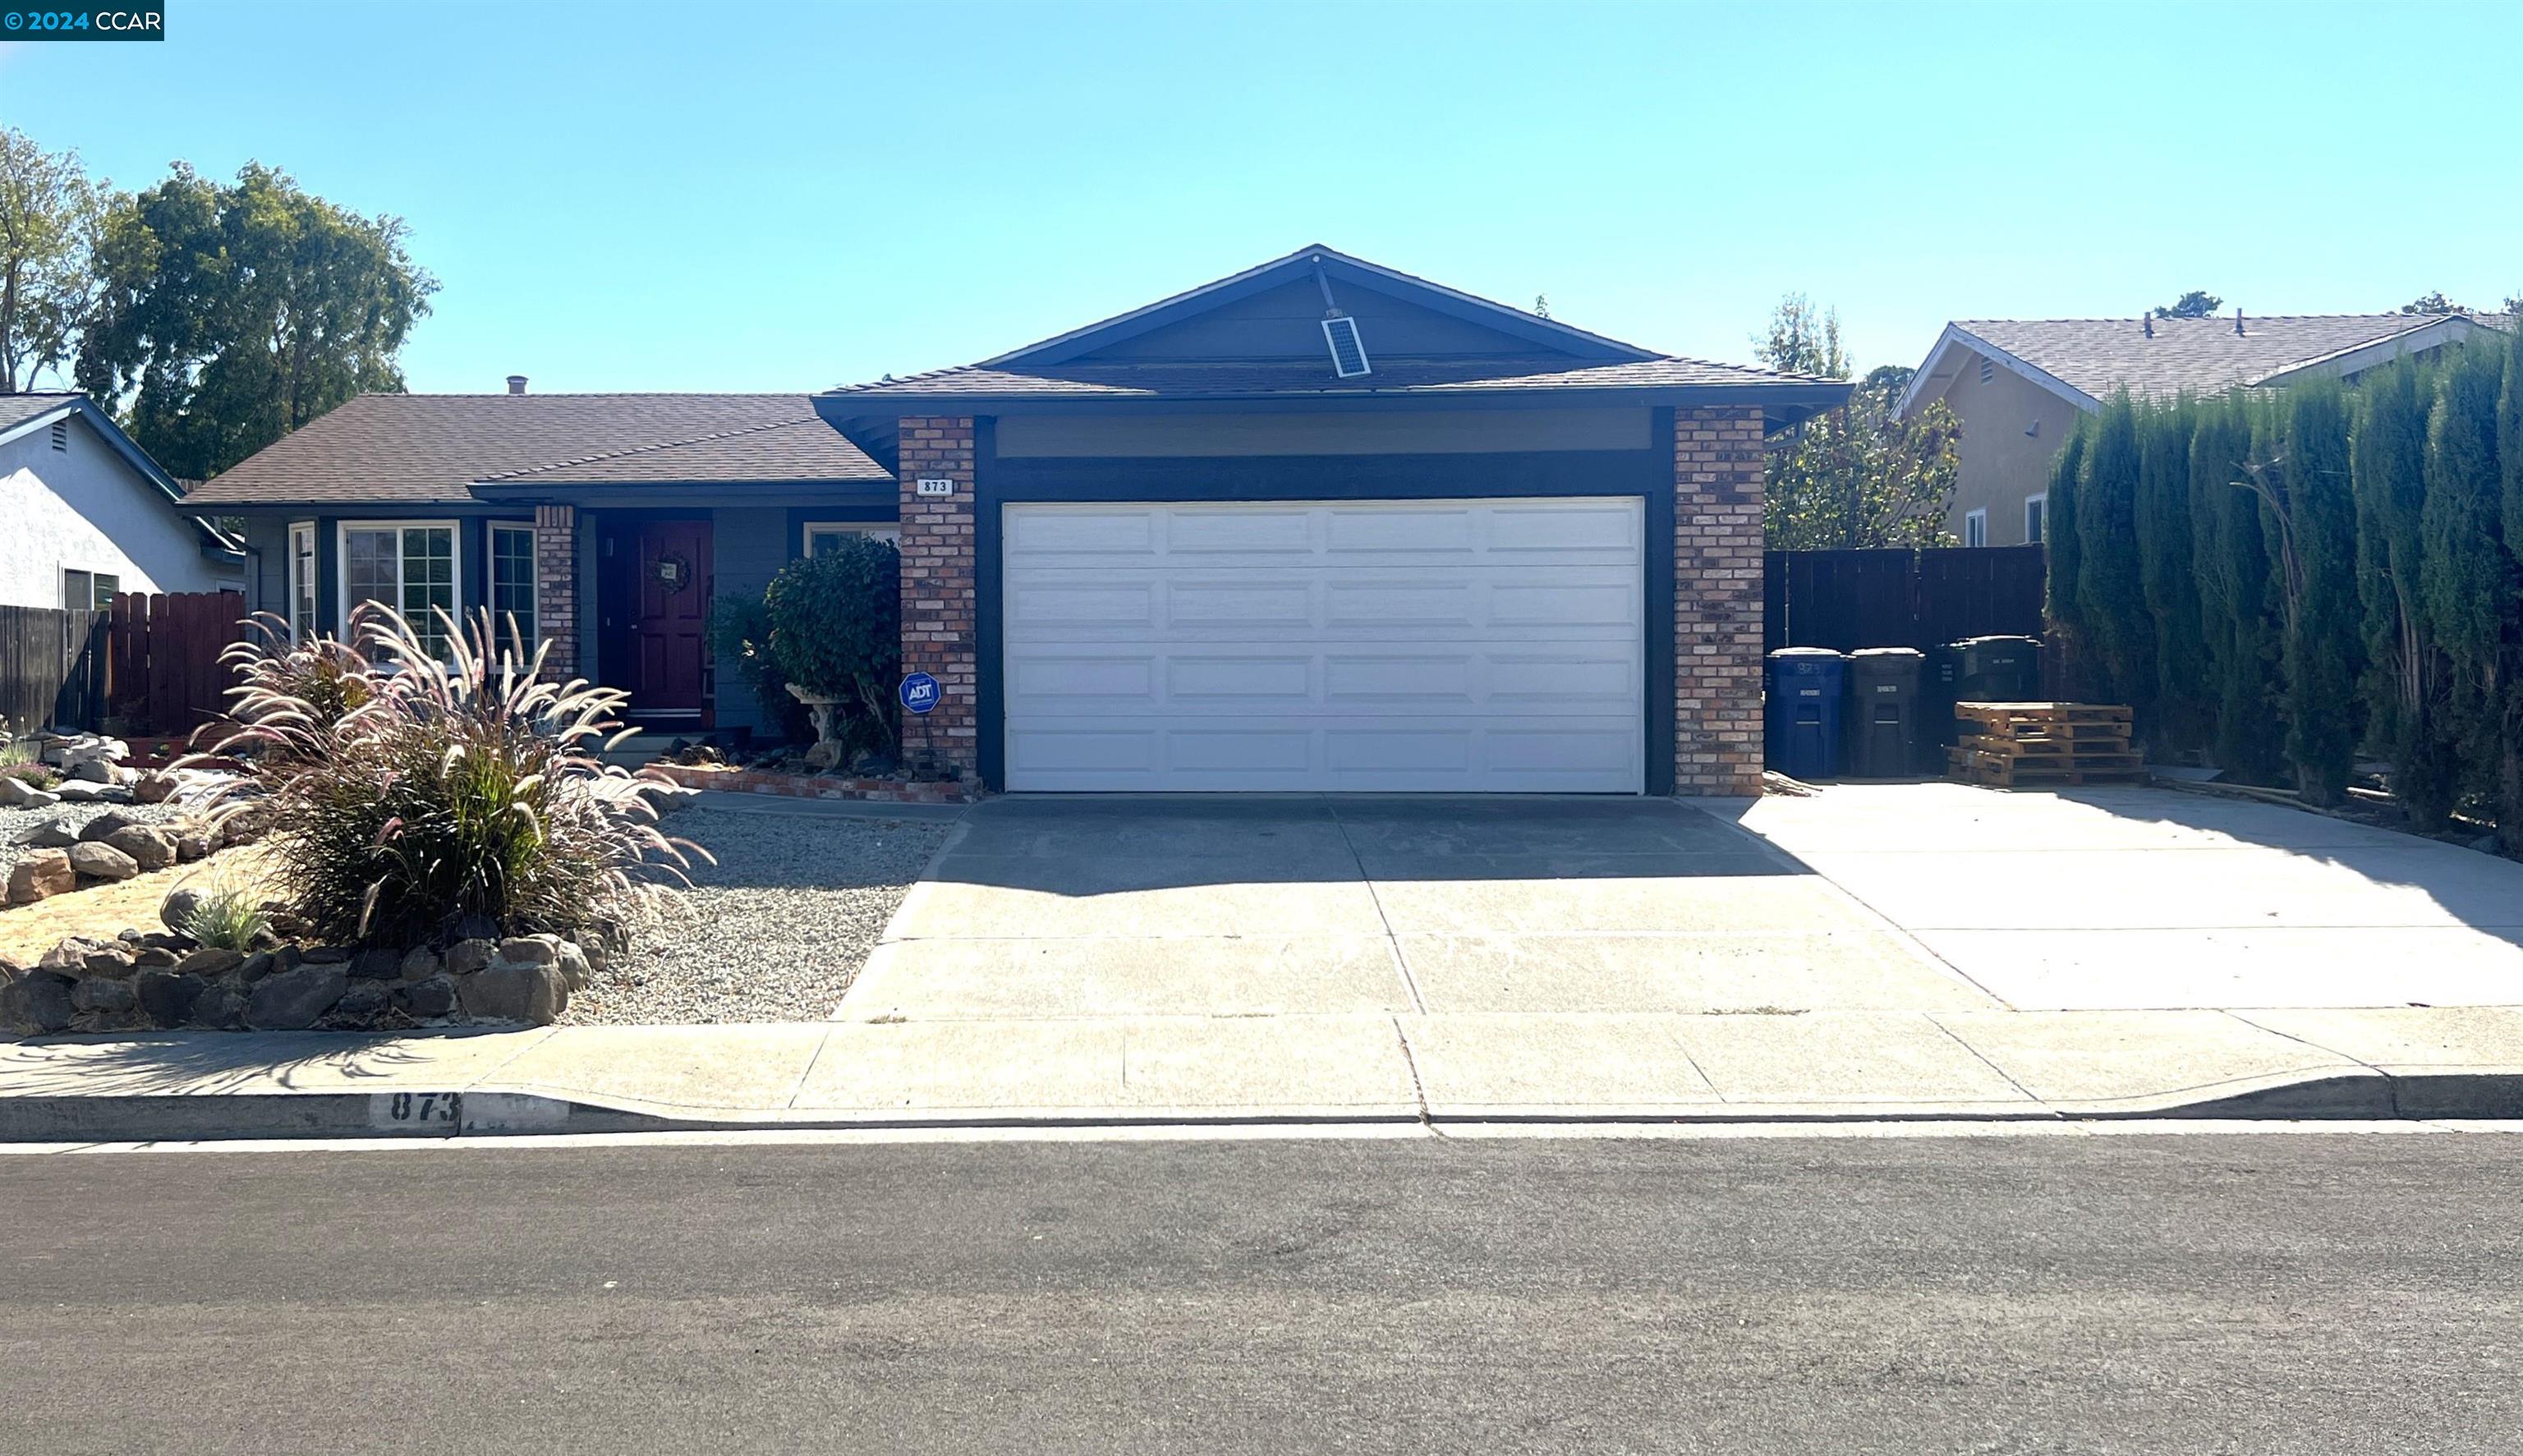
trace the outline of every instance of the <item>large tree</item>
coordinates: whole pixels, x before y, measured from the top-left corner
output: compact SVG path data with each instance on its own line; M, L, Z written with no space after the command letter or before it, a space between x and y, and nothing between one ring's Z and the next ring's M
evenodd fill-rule
M2183 294L2175 303L2167 305L2160 305L2153 310L2156 317L2192 319L2205 317L2214 312L2222 305L2223 300L2203 290L2194 290Z
M250 164L231 185L212 182L179 162L168 179L116 207L108 216L99 255L102 295L77 355L77 382L99 399L125 399L133 435L172 473L186 477L212 476L356 395L405 387L395 356L438 285L405 255L405 223L393 215L361 216L305 192L284 172Z
M1959 467L1960 421L1941 400L1900 419L1894 411L1913 371L1903 366L1884 364L1856 382L1847 404L1784 432L1772 442L1766 466L1765 528L1769 545L1776 550L1933 546L1953 543L1944 524ZM1788 295L1775 311L1767 335L1755 339L1755 353L1774 369L1833 379L1850 378L1835 312L1816 309L1802 295Z
M64 374L95 294L93 258L103 208L104 189L91 182L74 152L47 153L23 131L0 126L0 394L34 389L48 371Z

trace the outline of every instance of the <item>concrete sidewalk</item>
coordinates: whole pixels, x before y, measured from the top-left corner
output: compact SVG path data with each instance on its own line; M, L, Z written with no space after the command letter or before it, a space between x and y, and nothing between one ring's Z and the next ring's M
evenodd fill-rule
M2481 1117L2523 1115L2523 1009L2403 1008L2358 1010L1828 1011L1801 1014L1492 1013L1179 1016L551 1029L370 1038L323 1034L169 1034L114 1041L68 1039L0 1045L0 1141L44 1141L400 1133L421 1135L669 1128L1349 1121L1950 1119L2045 1119L2141 1116Z

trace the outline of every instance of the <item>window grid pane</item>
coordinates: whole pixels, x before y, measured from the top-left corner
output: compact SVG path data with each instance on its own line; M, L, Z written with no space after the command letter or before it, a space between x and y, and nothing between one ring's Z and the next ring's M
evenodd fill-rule
M493 550L491 599L498 644L503 646L509 642L509 622L513 620L516 636L530 655L538 639L536 620L536 588L534 565L534 537L532 531L510 528L494 528L492 535Z
M445 528L405 528L402 532L402 611L416 634L434 656L448 656L450 649L447 627L432 608L444 608L451 616L454 613L452 533Z

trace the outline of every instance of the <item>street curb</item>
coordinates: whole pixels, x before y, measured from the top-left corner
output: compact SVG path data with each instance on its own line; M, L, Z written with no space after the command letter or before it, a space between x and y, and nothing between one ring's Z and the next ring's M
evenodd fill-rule
M535 1093L407 1089L380 1092L0 1097L0 1143L168 1142L368 1138L407 1140L657 1132L1005 1130L1209 1126L1213 1127L1503 1124L1833 1125L1939 1122L1967 1125L2150 1120L2294 1121L2495 1120L2523 1118L2523 1072L2334 1075L2175 1104L2067 1107L2039 1104L2005 1113L1942 1111L1928 1104L1815 1112L1746 1106L1590 1113L1580 1106L1511 1116L1482 1111L1431 1118L1377 1112L1353 1116L1257 1111L1210 1116L1170 1109L1142 1115L1012 1109L1006 1113L770 1115L738 1111L672 1114Z

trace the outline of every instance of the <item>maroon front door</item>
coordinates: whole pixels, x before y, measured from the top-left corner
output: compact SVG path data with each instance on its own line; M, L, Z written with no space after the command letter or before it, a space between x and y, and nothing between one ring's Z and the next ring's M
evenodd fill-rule
M705 706L706 615L711 589L711 523L706 520L651 520L640 525L632 633L633 661L632 711L700 711Z

